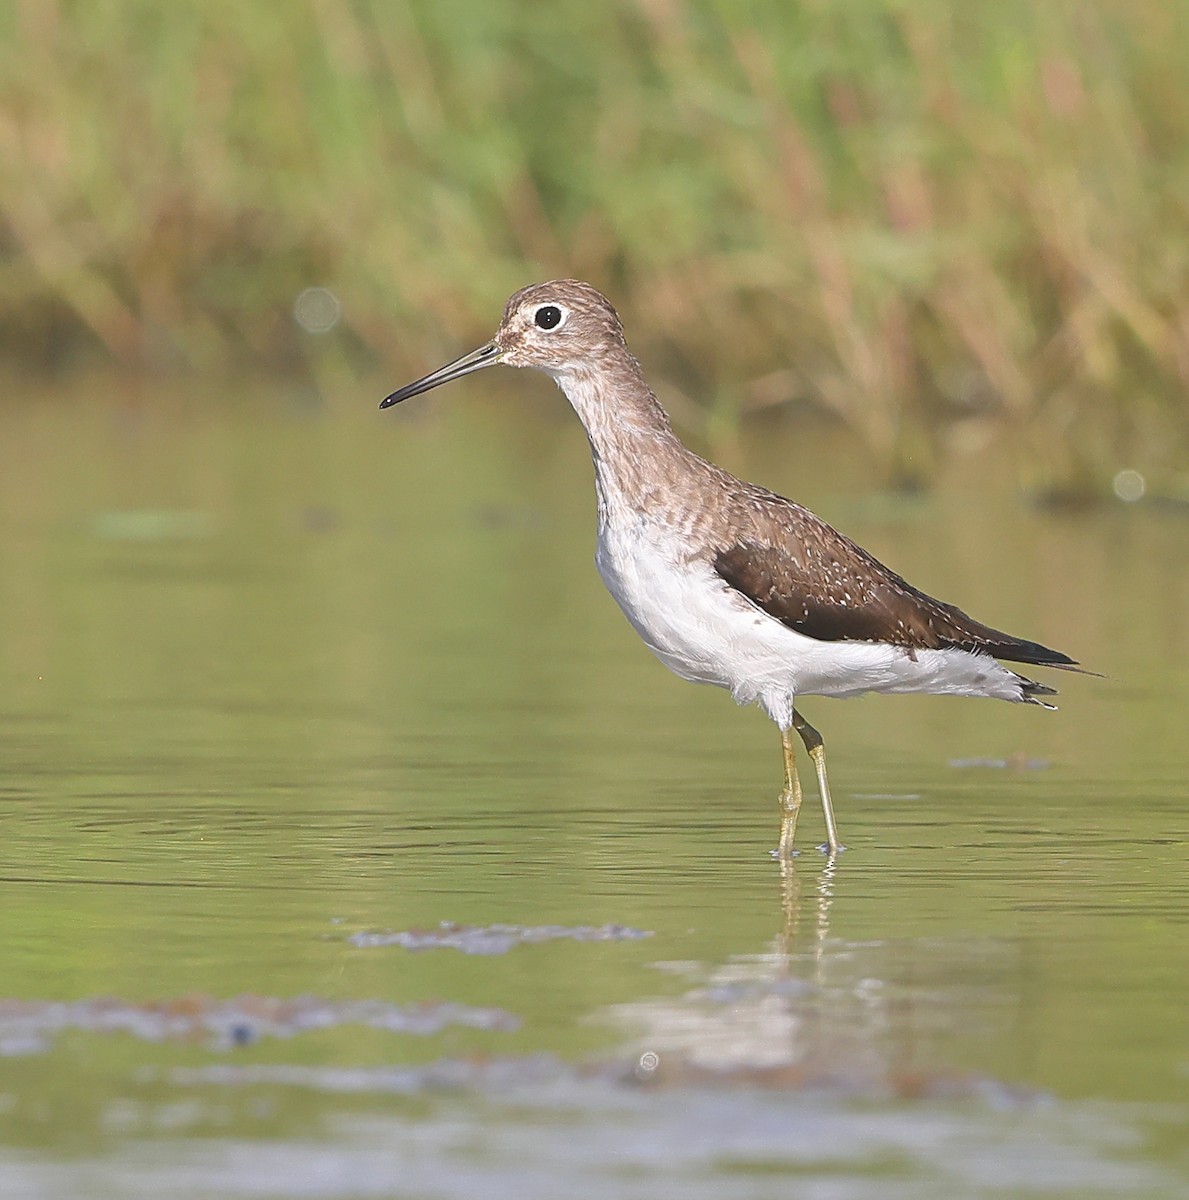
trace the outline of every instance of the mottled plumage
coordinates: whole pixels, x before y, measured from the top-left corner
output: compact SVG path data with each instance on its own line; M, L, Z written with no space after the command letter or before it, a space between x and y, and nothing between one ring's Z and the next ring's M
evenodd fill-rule
M801 794L789 731L797 730L815 764L831 853L839 850L820 737L798 712L797 700L804 695L850 696L872 691L956 694L1034 703L1055 691L1006 669L998 660L1077 670L1069 656L991 628L915 588L811 512L767 490L742 482L683 446L626 346L618 316L605 297L585 283L565 279L526 287L510 298L494 341L387 397L382 408L494 363L540 369L556 380L578 415L590 440L598 504L597 568L608 589L652 652L681 677L728 688L739 703L758 702L781 729L786 768L780 855L791 855Z

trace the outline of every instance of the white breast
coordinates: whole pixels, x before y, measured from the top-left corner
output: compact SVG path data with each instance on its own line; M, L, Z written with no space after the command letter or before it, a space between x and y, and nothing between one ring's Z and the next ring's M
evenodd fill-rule
M1019 678L990 657L959 650L909 650L879 643L821 641L804 636L764 613L719 577L705 557L691 557L681 541L641 517L630 523L601 523L596 564L607 588L652 652L681 678L726 687L739 704L758 702L773 720L787 728L796 697L806 695L849 697L871 691L941 693L1023 700Z

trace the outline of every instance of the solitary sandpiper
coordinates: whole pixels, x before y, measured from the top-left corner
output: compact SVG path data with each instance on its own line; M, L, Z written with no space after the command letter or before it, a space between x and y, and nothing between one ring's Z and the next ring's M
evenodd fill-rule
M693 453L680 442L625 342L619 317L607 299L587 283L562 280L528 286L510 297L493 341L386 397L382 409L495 363L539 369L554 378L584 425L592 451L598 507L596 567L611 594L651 651L679 677L728 688L738 704L757 702L781 731L785 771L778 856L791 858L802 795L791 731L800 735L816 771L826 826L825 852L840 851L821 737L796 708L804 695L851 697L868 692L941 693L1040 704L1056 690L1017 674L996 660L1077 670L1076 662L1061 652L995 630L918 590L804 507L735 477Z

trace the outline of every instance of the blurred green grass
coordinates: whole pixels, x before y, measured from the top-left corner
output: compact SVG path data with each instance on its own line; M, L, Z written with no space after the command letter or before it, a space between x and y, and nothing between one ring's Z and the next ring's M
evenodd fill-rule
M293 0L289 3L21 0L0 8L0 347L11 363L55 367L107 359L138 368L306 367L310 350L292 315L295 297L312 284L332 289L344 310L333 340L349 362L386 368L396 381L489 334L508 291L530 280L572 274L607 290L677 417L712 438L758 407L807 405L841 417L884 475L927 477L938 457L985 436L1011 438L1022 473L1033 487L1100 491L1121 464L1182 484L1189 434L1189 11L1184 0L1105 0L976 6L930 0L855 0L737 3L720 0L526 0Z

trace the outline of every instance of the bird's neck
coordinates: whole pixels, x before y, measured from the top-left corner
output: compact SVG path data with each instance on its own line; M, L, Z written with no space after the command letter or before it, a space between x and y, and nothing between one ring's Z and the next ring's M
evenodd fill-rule
M635 359L628 355L599 371L577 368L554 376L582 423L589 440L595 469L601 521L624 509L640 510L648 506L650 499L672 487L674 474L680 474L682 461L691 455L671 429L669 418L645 382Z

